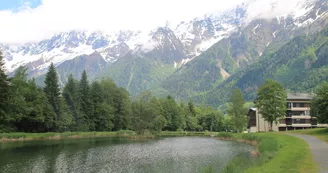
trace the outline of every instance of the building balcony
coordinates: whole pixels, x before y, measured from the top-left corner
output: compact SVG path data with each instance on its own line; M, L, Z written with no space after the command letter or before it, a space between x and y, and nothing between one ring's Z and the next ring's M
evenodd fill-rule
M312 124L307 124L309 123L305 124L293 124L290 126L295 127L312 127Z
M278 127L287 127L287 125L285 124L279 124Z
M296 119L311 119L312 117L308 115L294 115L289 118Z
M311 108L309 107L290 107L292 108L288 108L288 110L295 111L310 111Z

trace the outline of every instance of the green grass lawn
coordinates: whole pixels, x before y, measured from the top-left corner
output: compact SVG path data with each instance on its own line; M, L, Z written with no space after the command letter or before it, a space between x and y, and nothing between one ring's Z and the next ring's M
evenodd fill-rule
M288 133L292 133L303 134L314 136L322 140L323 141L328 142L328 128L318 128L314 129L310 129L302 130L288 131Z
M228 165L224 171L224 173L240 173L244 172L251 173L317 173L317 165L313 162L311 153L308 144L304 140L284 134L280 133L259 133L255 134L247 135L250 136L243 139L252 139L258 141L258 150L260 153L259 157L255 158L243 156L237 157ZM240 138L244 135L233 135L233 138Z

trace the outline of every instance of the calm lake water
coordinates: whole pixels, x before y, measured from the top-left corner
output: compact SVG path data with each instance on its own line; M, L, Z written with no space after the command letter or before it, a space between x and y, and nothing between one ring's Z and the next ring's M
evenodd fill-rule
M0 143L0 172L9 173L21 173L30 172L34 173L53 172L70 172L81 173L79 172L96 173L114 172L125 173L129 172L138 173L152 173L156 172L169 173L186 173L201 172L210 164L217 173L236 155L242 153L246 153L253 148L247 145L234 142L224 141L220 141L213 138L203 137L171 137L169 138L160 138L155 140L139 141L133 141L121 138L103 138L83 139L50 141L37 141L6 143Z

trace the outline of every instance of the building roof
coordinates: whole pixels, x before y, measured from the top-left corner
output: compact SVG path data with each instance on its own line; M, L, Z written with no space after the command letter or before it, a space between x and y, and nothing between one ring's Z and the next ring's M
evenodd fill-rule
M256 108L252 107L251 106L250 110L255 111L256 111Z
M313 97L313 95L309 93L287 93L287 99L296 99L307 100L311 100Z

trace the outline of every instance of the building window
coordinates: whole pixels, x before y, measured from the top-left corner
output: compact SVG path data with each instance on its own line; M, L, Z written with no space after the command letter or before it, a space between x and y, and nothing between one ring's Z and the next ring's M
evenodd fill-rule
M301 106L300 103L293 103L293 107L297 107L297 108Z
M306 120L304 119L293 119L293 124L307 124Z

